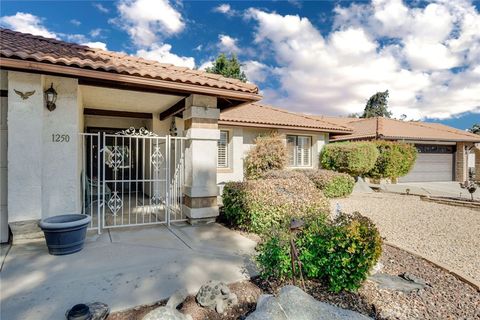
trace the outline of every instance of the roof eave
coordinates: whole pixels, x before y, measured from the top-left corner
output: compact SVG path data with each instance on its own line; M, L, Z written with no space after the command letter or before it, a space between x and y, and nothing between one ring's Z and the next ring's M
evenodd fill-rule
M236 99L248 102L252 102L261 100L262 96L256 93L218 88L178 82L128 75L104 71L86 69L77 67L25 60L0 57L0 69L14 70L57 75L71 77L101 80L124 84L126 83L134 85L146 86L166 90L170 90L173 92L192 93L208 95L226 98Z

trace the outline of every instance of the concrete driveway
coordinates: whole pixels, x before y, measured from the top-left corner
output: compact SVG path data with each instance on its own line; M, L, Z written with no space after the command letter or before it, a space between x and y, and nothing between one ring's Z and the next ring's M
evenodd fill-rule
M185 288L191 293L195 293L204 282L213 279L230 283L245 279L256 273L250 258L254 252L255 242L217 224L193 227L188 225L167 227L160 226L124 229L113 229L100 235L90 235L83 251L72 255L62 256L52 256L48 254L46 246L43 242L39 243L16 245L12 246L6 256L1 274L1 309L0 318L12 320L29 319L65 319L65 311L75 304L99 301L109 304L113 312L144 304L149 304L167 298L178 289Z
M381 191L396 193L406 193L406 189L410 189L410 194L421 195L437 196L450 197L461 197L466 199L470 199L470 193L465 189L461 188L458 182L413 182L409 183L385 184L380 185ZM480 200L480 187L474 194L474 198Z

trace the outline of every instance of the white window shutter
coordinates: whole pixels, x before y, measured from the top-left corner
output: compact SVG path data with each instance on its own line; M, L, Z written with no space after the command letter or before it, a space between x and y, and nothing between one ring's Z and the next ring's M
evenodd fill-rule
M217 145L218 145L217 168L228 168L228 142L229 138L228 136L229 132L227 131L220 131L220 138Z

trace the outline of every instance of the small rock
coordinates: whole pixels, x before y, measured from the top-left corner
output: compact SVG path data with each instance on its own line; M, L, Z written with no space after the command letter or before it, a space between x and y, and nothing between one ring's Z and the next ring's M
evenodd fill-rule
M384 265L379 261L375 266L374 265L370 272L370 275L373 275L379 272L383 269Z
M185 315L180 312L176 309L186 298L188 294L186 290L182 289L174 293L169 299L165 307L159 307L151 311L142 318L142 320L193 320L191 315Z
M233 306L238 303L238 299L236 294L232 293L226 284L222 282L212 280L203 285L202 286L196 296L197 301L201 306L209 308L216 311L221 314L228 308Z
M427 285L414 282L410 280L406 280L398 276L395 276L384 273L377 273L369 277L369 279L377 284L380 289L385 289L403 292L407 293L413 291L423 289Z

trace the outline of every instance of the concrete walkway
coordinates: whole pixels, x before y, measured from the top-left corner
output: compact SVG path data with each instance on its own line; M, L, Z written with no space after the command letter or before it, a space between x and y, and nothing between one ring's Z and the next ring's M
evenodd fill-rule
M250 259L256 243L218 224L202 226L172 226L170 230L164 226L159 226L124 229L113 229L100 235L90 235L83 251L72 255L62 256L52 256L48 254L46 246L43 242L11 246L1 272L1 309L0 318L9 320L32 319L65 319L65 311L75 304L99 301L109 304L113 312L144 304L149 304L167 298L179 288L185 288L191 293L195 293L203 283L211 279L221 280L230 283L245 279L256 273Z

